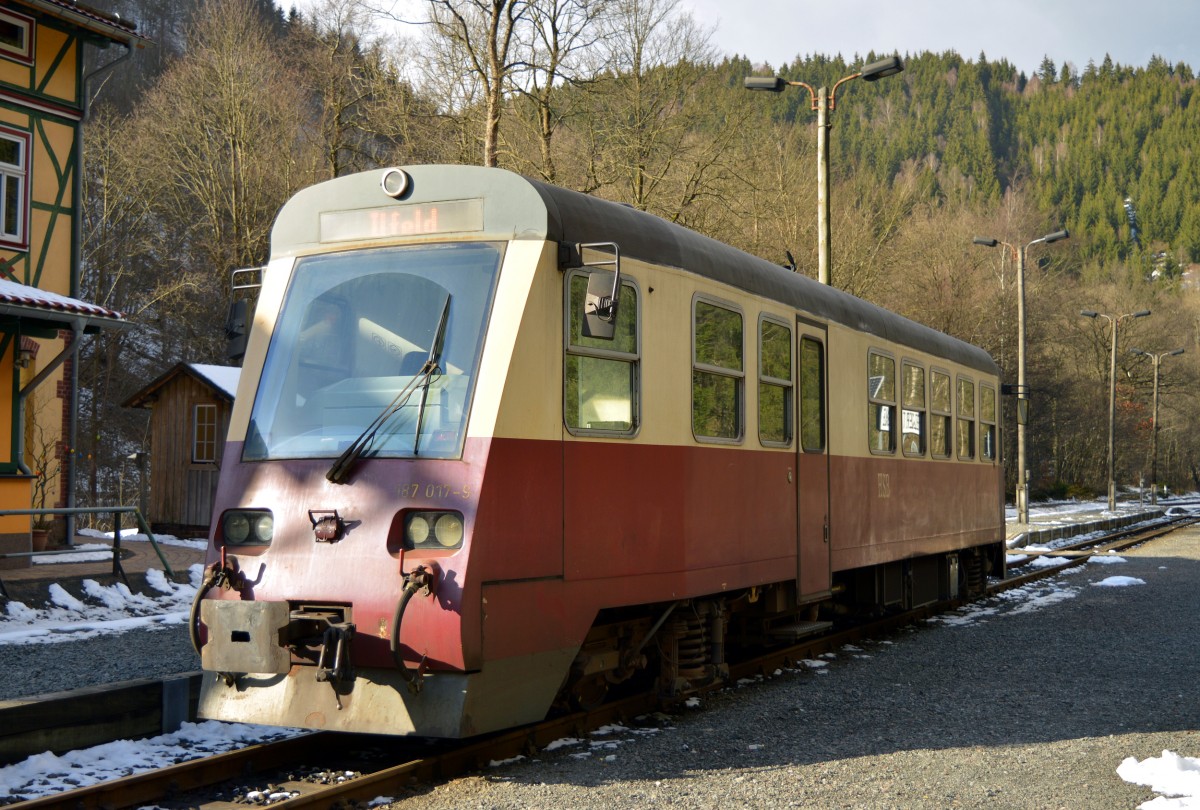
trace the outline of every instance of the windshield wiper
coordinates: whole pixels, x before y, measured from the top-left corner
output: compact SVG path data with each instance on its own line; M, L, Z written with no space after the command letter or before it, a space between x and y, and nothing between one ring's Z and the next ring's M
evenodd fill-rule
M380 429L407 404L408 400L418 387L422 387L423 391L417 418L417 431L414 446L414 456L419 440L427 393L431 378L435 374L440 373L439 361L444 342L450 299L447 294L442 310L437 329L427 358L421 369L405 384L393 399L367 426L334 462L326 474L326 479L335 484L346 483L355 464L371 447Z
M429 369L430 373L425 376L420 404L418 408L417 421L413 450L413 456L418 455L418 450L430 381L430 375L435 372L440 371L438 364L443 346L450 303L450 296L446 297L434 341L431 345L428 357L422 370Z

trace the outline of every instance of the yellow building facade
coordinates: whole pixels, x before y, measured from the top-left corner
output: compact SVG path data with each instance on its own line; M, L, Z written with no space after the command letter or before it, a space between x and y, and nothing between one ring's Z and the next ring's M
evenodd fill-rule
M89 49L112 49L113 56L102 58L100 72L144 42L132 24L69 0L0 0L0 511L73 505L69 490L74 479L71 434L77 400L72 371L74 351L83 335L124 322L120 314L78 299L80 251L79 204L81 193L82 138L89 76L84 73L84 53ZM0 554L30 550L30 516L0 516ZM0 568L29 564L27 558L0 558Z

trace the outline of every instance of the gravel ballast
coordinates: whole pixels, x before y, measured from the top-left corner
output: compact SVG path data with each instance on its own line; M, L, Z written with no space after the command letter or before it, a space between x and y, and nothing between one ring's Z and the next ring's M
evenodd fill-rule
M442 808L783 807L824 808L1134 808L1157 794L1121 779L1115 770L1126 757L1146 759L1170 750L1183 756L1200 757L1200 655L1200 530L1190 529L1121 555L1126 563L1092 563L1012 595L998 597L943 618L841 652L834 658L705 698L701 706L659 722L660 730L630 729L597 735L405 797L396 807ZM182 625L62 644L0 646L0 698L193 670L199 665ZM1101 588L1110 577L1135 577L1145 584Z
M419 805L424 810L457 808L768 807L835 808L1133 808L1156 797L1148 788L1124 782L1115 770L1126 757L1149 758L1169 749L1183 756L1200 757L1200 654L1200 531L1192 529L1122 555L1126 564L1089 564L1016 596L995 598L957 614L842 653L825 667L790 673L705 700L702 710L683 713L656 734L625 732L599 736L443 785L397 806ZM1114 576L1135 577L1146 584L1104 588L1095 584Z

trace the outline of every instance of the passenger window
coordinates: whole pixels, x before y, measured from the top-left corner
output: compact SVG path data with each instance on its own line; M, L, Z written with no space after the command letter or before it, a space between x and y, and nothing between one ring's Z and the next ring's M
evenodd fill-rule
M793 427L792 370L792 332L788 326L765 318L760 321L759 350L759 430L760 442L765 445L786 446L791 444Z
M806 337L801 339L799 352L800 370L800 426L801 446L805 452L822 452L825 448L824 385L825 375L823 346L819 341Z
M901 444L903 453L909 456L924 456L926 447L926 405L925 370L918 366L903 362L903 400Z
M965 460L975 458L975 393L974 382L960 377L957 382L958 427L957 434L958 458Z
M737 441L742 438L744 368L743 355L743 318L740 312L698 299L694 304L693 323L692 421L694 437Z
M869 398L868 419L869 450L873 453L894 453L895 447L895 359L870 351L868 362L868 394Z
M995 389L989 386L980 385L980 414L982 447L981 448L981 459L988 461L994 461L997 457L996 442L997 438L996 415L996 396Z
M640 364L638 291L629 279L622 282L614 337L612 341L582 336L584 304L588 283L587 272L577 272L570 275L567 308L568 330L564 374L564 421L571 432L632 435L638 426L639 412Z
M951 451L951 382L948 374L931 370L931 408L930 433L931 455L936 458L950 458Z

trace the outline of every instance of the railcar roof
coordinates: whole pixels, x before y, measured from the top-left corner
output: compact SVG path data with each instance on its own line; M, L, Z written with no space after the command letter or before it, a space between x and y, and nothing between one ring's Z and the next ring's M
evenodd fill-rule
M404 166L412 179L410 191L398 203L421 203L473 198L484 198L483 234L502 239L543 239L565 243L616 242L623 256L681 269L778 302L799 311L985 372L998 375L996 363L981 349L817 281L632 207L551 185L504 170L470 166ZM272 235L273 254L284 255L316 246L320 211L373 208L395 203L380 191L380 170L340 178L301 191L282 211Z

